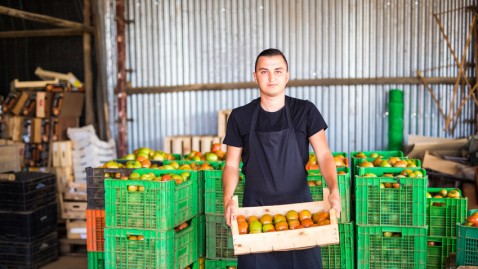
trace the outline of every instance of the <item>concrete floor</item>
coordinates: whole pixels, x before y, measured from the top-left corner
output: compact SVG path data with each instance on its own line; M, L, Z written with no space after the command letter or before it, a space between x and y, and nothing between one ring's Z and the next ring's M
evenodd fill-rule
M64 268L73 269L87 269L88 265L87 256L60 256L57 260L42 267L39 269L66 269Z

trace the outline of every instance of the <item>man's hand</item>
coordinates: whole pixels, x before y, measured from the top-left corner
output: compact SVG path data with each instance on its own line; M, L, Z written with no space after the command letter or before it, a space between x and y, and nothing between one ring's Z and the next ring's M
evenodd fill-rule
M333 207L336 211L337 218L340 218L341 208L341 199L338 190L332 190L329 196L329 201L332 209Z
M231 220L236 218L236 210L238 207L238 206L237 202L233 199L232 198L227 202L225 204L224 213L225 221L226 219L226 223L230 228L231 224Z

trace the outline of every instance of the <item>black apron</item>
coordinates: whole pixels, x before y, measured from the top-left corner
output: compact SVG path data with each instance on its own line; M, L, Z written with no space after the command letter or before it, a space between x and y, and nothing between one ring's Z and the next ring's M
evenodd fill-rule
M274 205L308 202L312 200L307 182L307 173L301 160L301 156L292 122L288 103L286 98L285 109L287 117L288 128L280 131L268 132L259 132L255 130L260 106L259 101L253 113L249 138L249 159L244 171L246 177L243 203L243 207ZM291 251L282 251L266 253L242 255L238 255L238 269L280 269L307 268L322 269L320 246L310 249Z

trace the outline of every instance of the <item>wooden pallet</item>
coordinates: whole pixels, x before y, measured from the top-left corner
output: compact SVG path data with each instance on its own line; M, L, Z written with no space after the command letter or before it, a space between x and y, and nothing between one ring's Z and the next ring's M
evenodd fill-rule
M169 136L164 138L164 151L170 153L183 155L191 152L192 151L198 151L204 153L210 151L211 145L214 143L222 143L222 138L217 136Z
M86 239L75 239L61 238L63 239L59 239L59 252L60 256L87 256L86 241Z

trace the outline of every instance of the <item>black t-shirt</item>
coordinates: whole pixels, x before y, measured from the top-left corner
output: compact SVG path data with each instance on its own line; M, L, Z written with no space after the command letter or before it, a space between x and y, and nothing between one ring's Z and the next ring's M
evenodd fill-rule
M315 105L309 101L293 98L286 95L286 105L289 105L292 123L293 123L299 148L304 166L308 162L309 143L308 138L322 130L326 130L328 126ZM249 156L249 135L251 127L252 115L255 107L259 105L260 97L247 104L237 108L233 109L228 120L226 134L225 138L223 143L231 146L243 148L242 155L243 162L247 163ZM279 131L288 128L285 107L275 112L268 112L259 107L256 130L261 132L274 131Z

